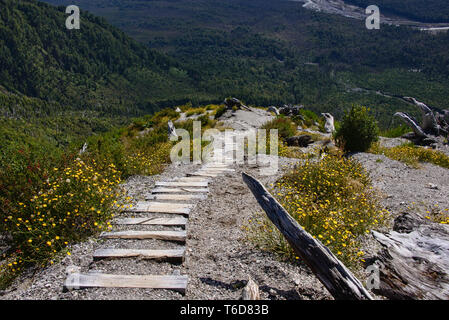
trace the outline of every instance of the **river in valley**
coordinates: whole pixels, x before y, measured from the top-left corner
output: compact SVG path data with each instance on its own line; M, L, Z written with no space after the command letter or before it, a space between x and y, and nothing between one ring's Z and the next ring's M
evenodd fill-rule
M368 16L365 12L365 8L363 8L345 3L343 0L288 0L291 1L300 2L304 3L303 7L313 10L334 14L338 14L346 17L363 20ZM381 16L380 22L385 24L410 26L411 27L430 32L435 33L449 30L449 23L426 23L407 19L402 17L391 15L382 15L382 8L380 8Z

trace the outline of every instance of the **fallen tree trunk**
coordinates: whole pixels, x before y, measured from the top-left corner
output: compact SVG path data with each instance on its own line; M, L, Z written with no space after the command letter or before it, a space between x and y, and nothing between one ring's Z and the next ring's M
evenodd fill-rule
M411 97L403 97L403 100L409 103L413 104L419 108L422 114L422 119L421 124L418 124L416 120L411 117L407 114L402 112L398 112L394 114L404 121L404 123L412 129L414 134L405 134L403 137L408 139L419 145L430 145L435 144L439 141L436 140L437 137L447 137L449 133L449 124L446 119L449 115L448 110L435 110L435 112L425 104Z
M172 121L168 121L168 138L171 139L172 137L177 139L178 138L175 127Z
M427 137L423 130L411 117L406 114L402 112L397 112L393 115L399 117L412 129L416 136L421 137Z
M392 299L438 299L449 300L449 226L427 221L415 215L405 213L395 219L394 230L388 234L373 232L374 237L383 247L378 256L370 259L380 266L379 283L379 289L373 289L374 292Z
M320 281L325 286L335 299L346 300L372 300L371 296L361 283L335 256L330 250L319 241L315 239L299 225L265 188L259 181L245 173L242 173L243 179L256 198L261 207L263 208L269 218L284 236L298 256L305 261Z

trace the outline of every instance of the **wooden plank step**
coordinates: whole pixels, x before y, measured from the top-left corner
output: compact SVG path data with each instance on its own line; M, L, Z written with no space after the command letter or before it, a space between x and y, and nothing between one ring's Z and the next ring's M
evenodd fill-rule
M147 195L147 200L165 200L180 201L184 201L201 200L206 198L206 196L201 194L157 194L153 195Z
M159 181L154 184L158 187L206 187L208 186L208 182L186 182L166 181Z
M128 212L140 212L151 213L149 212L156 213L163 213L184 214L188 214L193 206L192 204L176 203L154 202L138 202L134 207L126 210Z
M208 193L209 191L209 189L205 188L175 188L163 187L159 187L152 190L152 193L156 194L157 193L180 193L184 192L197 193Z
M185 242L186 238L186 231L116 231L112 232L103 232L100 236L107 239L156 239L161 240L174 241Z
M229 166L228 164L220 163L221 162L216 163L212 162L208 162L203 165L205 166L211 166L219 168L228 168Z
M196 177L194 176L203 177L211 177L211 178L219 176L217 175L219 174L215 174L209 173L211 174L205 173L203 173L199 172L201 173L195 172L197 173L187 173L188 176L191 176Z
M227 173L231 173L232 172L224 171L202 170L200 170L196 173L203 174L210 174L223 175Z
M113 221L113 224L120 225L151 225L172 226L184 226L187 222L188 220L186 218L182 217L159 218L158 218L155 217L151 218L131 218L117 219Z
M155 208L164 207L181 208L192 207L193 205L194 204L176 203L172 203L153 201L139 201L138 203L137 201L137 206L140 206L144 208Z
M203 177L183 177L181 178L180 178L176 181L187 182L192 182L190 181L199 182L209 182L210 180L210 179Z
M235 171L235 169L223 167L224 168L220 168L211 166L205 166L200 169L201 170L213 171L222 172L231 172Z
M178 291L184 294L187 286L188 276L178 275L118 275L95 273L87 274L73 273L69 275L64 284L64 290L70 290L88 288L134 288L157 289L166 289Z
M123 258L127 258L136 257L144 259L165 260L180 262L184 260L185 248L182 249L160 250L132 249L100 249L95 251L93 255L94 259Z
M208 163L225 164L226 164L227 161L234 161L234 158L230 157L217 157L213 156L215 157L208 158Z

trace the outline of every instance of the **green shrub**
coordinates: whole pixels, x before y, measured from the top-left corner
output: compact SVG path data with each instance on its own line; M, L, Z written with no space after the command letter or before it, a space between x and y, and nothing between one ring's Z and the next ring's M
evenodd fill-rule
M215 110L215 119L217 119L223 115L226 111L226 106L223 105L219 107Z
M284 140L295 135L297 130L296 131L296 126L294 122L289 119L289 118L281 116L266 123L261 127L264 129L269 130L273 129L277 129L280 139Z
M395 138L400 137L405 134L411 132L411 129L407 126L402 124L396 127L386 130L384 130L380 132L380 136L391 138Z
M201 127L203 131L206 129L215 127L216 121L216 120L210 118L208 114L201 116L197 119L197 121L201 121Z
M363 152L368 150L372 144L374 142L378 140L379 130L375 119L368 113L368 109L366 107L358 106L353 106L349 112L346 112L340 126L335 134L335 139L338 146L345 151L350 152Z

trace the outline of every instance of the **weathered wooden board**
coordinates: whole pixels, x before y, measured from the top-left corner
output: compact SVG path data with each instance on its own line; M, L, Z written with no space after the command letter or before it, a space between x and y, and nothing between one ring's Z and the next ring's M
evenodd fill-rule
M223 173L211 172L203 171L199 171L195 174L202 176L209 176L218 177L223 175Z
M90 274L73 273L69 275L64 284L64 290L75 290L85 288L135 288L158 289L166 289L175 290L185 294L188 280L188 276L176 275L177 276L169 275L118 275L94 273Z
M192 204L176 203L154 202L138 202L134 207L126 210L128 212L142 212L163 213L184 214L189 214L190 211L193 205Z
M210 179L203 177L181 177L183 178L179 178L178 181L185 182L193 182L191 181L200 182L209 182L210 180Z
M197 172L195 173L187 173L187 176L192 177L198 176L199 177L211 177L211 178L219 176L217 175L219 174L214 174L210 173L212 174Z
M206 162L204 166L210 166L218 168L228 168L229 166L230 165L218 162L216 163L212 162L208 162L207 164Z
M235 159L229 157L223 158L217 157L213 157L208 159L207 163L210 164L227 165L228 163L232 163Z
M173 226L183 226L187 223L187 219L183 217L156 218L152 217L154 218L131 218L117 219L113 221L113 224L120 225L152 225Z
M182 208L191 207L194 205L192 204L186 203L188 204L182 203L171 203L155 201L141 201L137 203L137 204L143 207L151 209L152 208L170 207L173 208Z
M196 173L203 174L208 174L223 175L227 173L230 173L230 171L221 171L213 170L203 169L199 171Z
M147 200L165 200L165 201L169 200L176 201L185 201L198 200L205 199L207 196L200 194L155 194L151 195L147 195Z
M180 249L160 250L133 249L100 249L95 251L93 255L93 259L101 259L124 258L128 258L137 257L143 259L165 260L170 261L182 262L184 258L185 250L184 248Z
M233 172L236 170L231 168L226 167L222 167L208 166L204 166L204 167L199 170L203 170L211 171L224 172Z
M205 188L187 188L189 187L181 188L159 187L152 190L153 195L154 194L159 193L180 193L184 192L193 193L208 193L209 191L209 189Z
M186 238L186 231L116 231L114 232L105 232L101 234L101 237L109 239L156 239L161 240L176 241L185 242Z
M158 187L206 187L208 186L208 182L187 182L167 181L159 181L154 184Z
M219 167L204 165L200 170L216 171L219 172L227 172L225 171L232 172L236 170L228 167Z

